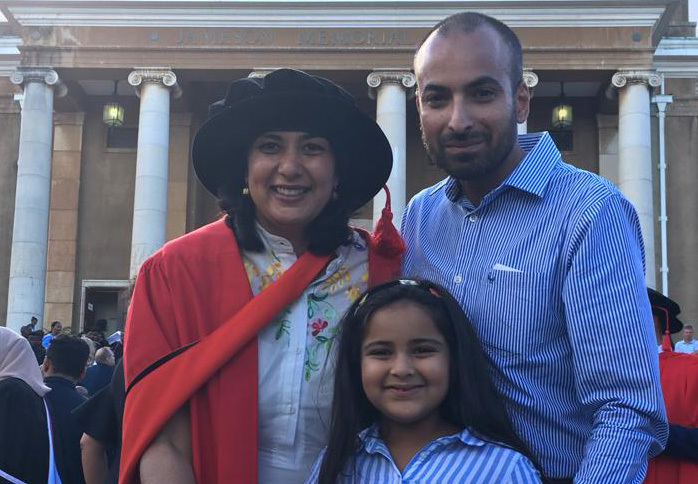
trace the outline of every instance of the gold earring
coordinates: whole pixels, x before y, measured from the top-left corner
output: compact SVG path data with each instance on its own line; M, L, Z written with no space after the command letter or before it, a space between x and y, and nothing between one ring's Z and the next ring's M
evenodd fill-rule
M245 196L249 196L250 192L249 193L249 189L246 185L242 190L242 195Z

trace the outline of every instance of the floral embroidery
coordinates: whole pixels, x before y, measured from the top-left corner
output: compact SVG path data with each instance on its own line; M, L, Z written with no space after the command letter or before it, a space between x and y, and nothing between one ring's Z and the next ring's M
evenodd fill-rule
M313 337L315 337L324 329L328 326L328 322L319 318L314 321L311 325L313 329L312 334Z
M276 327L275 336L275 340L279 340L284 334L287 338L287 346L290 342L290 338L289 340L291 322L289 318L290 313L291 313L290 309L286 309L283 313L275 318L273 323Z
M334 294L344 287L344 285L349 283L351 279L350 273L346 266L341 266L338 270L323 282L320 289L327 291L331 294Z
M269 325L265 337L267 342L281 345L285 348L301 343L303 363L303 381L308 382L314 381L317 373L324 371L339 331L338 323L345 308L355 301L366 287L368 281L367 264L365 253L367 249L361 238L357 235L337 270L326 276L322 276L306 290L301 300L281 312ZM268 287L282 275L293 259L285 252L274 253L273 244L269 244L267 253L245 254L244 264L253 293L258 294ZM305 342L296 341L300 335L296 334L302 321L295 320L298 310L304 306L307 311ZM284 348L283 353L290 355Z

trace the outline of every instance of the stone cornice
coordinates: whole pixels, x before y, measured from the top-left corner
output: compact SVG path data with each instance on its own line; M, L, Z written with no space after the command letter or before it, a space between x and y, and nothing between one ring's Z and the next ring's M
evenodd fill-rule
M428 28L450 14L470 9L494 16L513 27L617 27L621 26L654 27L659 23L668 7L674 5L677 0L571 0L431 1L362 1L322 2L318 1L290 2L270 1L248 2L234 1L202 2L186 0L164 2L113 0L104 2L79 0L10 0L5 2L12 17L20 26L130 26L188 27L341 28Z
M41 82L54 88L54 92L57 97L61 97L67 95L67 88L60 79L57 72L53 69L49 67L20 67L11 74L10 79L11 82L16 85L23 85L32 82Z
M694 37L690 38L665 38L661 40L654 54L654 68L666 77L675 78L694 78L698 77L698 38Z
M620 71L614 74L612 78L612 84L617 88L622 88L629 84L646 84L652 87L657 87L661 86L662 82L661 76L656 73L657 72L652 71L628 70L629 71Z
M182 93L181 89L177 83L177 78L174 72L168 67L135 67L133 71L128 76L128 80L129 84L135 87L138 95L139 93L139 87L144 83L158 83L170 88L174 98L179 98Z
M21 38L14 36L0 36L0 76L10 76L16 69L19 65L20 61L20 52L18 48L22 42Z

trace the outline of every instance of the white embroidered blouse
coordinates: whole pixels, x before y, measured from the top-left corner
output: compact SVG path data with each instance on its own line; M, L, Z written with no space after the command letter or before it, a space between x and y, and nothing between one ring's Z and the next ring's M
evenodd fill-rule
M326 445L332 395L335 343L340 319L351 303L368 287L368 254L366 243L358 233L353 232L352 244L337 249L337 256L328 266L325 272L306 289L301 297L279 315L258 336L259 363L258 402L258 482L291 484L303 482L320 450ZM243 259L252 290L256 295L278 278L297 258L290 243L285 239L271 234L258 226L267 251L260 253L244 252Z

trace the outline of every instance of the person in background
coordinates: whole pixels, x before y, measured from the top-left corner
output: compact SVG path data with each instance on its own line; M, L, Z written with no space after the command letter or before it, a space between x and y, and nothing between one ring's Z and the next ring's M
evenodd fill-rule
M27 338L33 351L35 355L37 360L37 364L40 365L43 363L46 354L46 350L42 344L42 340L44 336L43 330L37 330L29 334Z
M121 451L121 427L124 405L125 394L123 369L122 360L115 367L112 380L109 385L100 390L83 404L76 408L73 412L83 432L80 443L81 449L83 471L86 484L117 484L119 472L119 459Z
M565 163L548 132L517 136L517 123L527 119L531 94L523 81L522 47L515 33L500 21L478 13L465 11L445 19L432 29L415 54L414 66L418 87L416 97L424 144L430 157L450 176L419 193L407 205L401 226L407 248L403 266L403 276L429 279L445 287L457 299L472 322L491 363L492 377L506 403L516 430L540 462L546 476L567 483L635 483L644 478L647 458L660 453L666 440L667 428L643 270L644 258L640 224L634 208L610 182Z
M44 384L39 367L36 363L34 355L27 340L5 327L0 327L0 482L11 482L9 476L26 483L46 483L49 463L49 445L47 415L43 399L51 389Z
M63 329L61 321L52 321L50 332L45 335L42 340L42 346L47 349L52 339L57 336L61 333Z
M102 347L97 350L95 354L95 364L87 367L85 376L82 380L81 385L87 389L89 396L93 396L98 391L110 383L112 377L115 364L115 359L112 350L108 347Z
M659 366L661 377L661 384L669 425L668 441L664 452L650 461L645 484L694 484L698 482L698 357L672 351L670 334L681 331L682 323L677 317L681 311L680 306L675 301L648 287L648 294L651 304L656 333L663 336L660 340Z
M76 390L76 384L84 377L86 364L89 353L88 345L78 337L69 335L60 335L53 338L48 348L43 366L44 382L52 391L45 395L52 421L53 437L57 467L63 483L80 484L84 483L80 452L80 439L82 432L75 418L71 412L86 400Z
M682 340L676 343L674 351L681 353L694 354L698 353L698 340L694 340L694 329L692 325L684 325L682 333Z
M35 327L38 322L38 319L34 316L32 316L30 322L30 323L21 327L20 332L23 337L28 338L29 335L35 331Z

